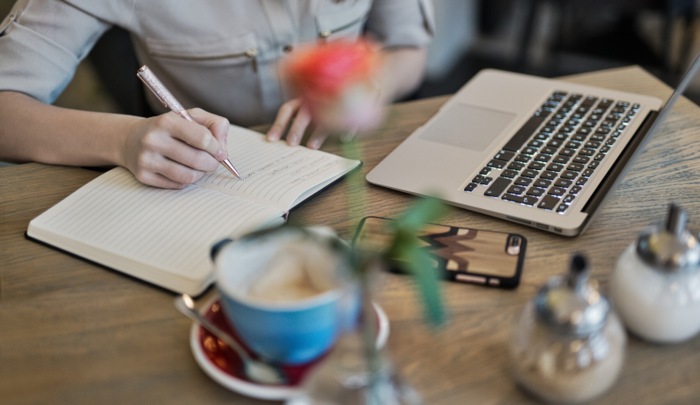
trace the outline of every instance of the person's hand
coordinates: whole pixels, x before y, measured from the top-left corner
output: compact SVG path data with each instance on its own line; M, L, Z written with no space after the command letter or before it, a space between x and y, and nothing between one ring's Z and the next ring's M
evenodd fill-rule
M157 187L179 189L198 180L207 172L215 171L219 166L221 161L227 158L226 141L229 125L228 120L200 109L192 109L187 111L196 122L190 122L172 112L155 117L137 121L127 136L122 153L122 165L131 171L141 183Z
M306 130L312 123L312 117L308 109L304 104L301 98L295 98L284 103L280 108L273 124L267 134L267 141L277 141L282 137L286 129L289 127L286 139L288 144L291 146L299 145ZM311 149L319 149L328 136L328 132L317 127L310 136L307 142L307 147Z

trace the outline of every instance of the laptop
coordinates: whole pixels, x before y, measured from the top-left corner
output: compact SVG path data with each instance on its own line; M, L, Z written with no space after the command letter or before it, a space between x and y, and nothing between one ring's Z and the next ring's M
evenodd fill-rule
M444 104L428 122L416 130L369 173L366 178L369 183L416 195L436 195L452 205L566 236L576 236L583 232L623 177L626 170L695 74L700 64L699 56L665 104L658 98L489 69L481 71Z

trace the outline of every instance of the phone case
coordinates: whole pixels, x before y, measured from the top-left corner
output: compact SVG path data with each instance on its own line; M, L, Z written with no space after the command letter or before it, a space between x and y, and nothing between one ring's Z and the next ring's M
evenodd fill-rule
M420 247L430 252L436 266L446 279L459 282L471 283L500 288L515 288L519 285L527 242L523 235L434 224L426 224L418 236ZM364 246L371 249L381 246L387 246L391 219L376 217L366 217L361 222L353 240L353 245Z

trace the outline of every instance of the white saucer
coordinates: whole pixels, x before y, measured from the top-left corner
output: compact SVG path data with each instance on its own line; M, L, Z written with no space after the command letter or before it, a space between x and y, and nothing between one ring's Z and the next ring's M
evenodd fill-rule
M300 380L295 384L279 386L259 384L232 374L218 365L209 358L200 338L200 331L207 332L194 322L190 332L190 346L195 359L204 372L219 384L233 391L250 397L267 400L285 400L300 393ZM378 304L373 303L377 315L378 323L378 330L376 344L378 348L384 347L388 338L390 328L388 319L384 311ZM212 306L219 300L219 296L214 296L203 306L202 313L206 316ZM300 371L301 376L313 368L314 363ZM235 355L234 351L228 351L229 355ZM219 346L223 343L218 341Z

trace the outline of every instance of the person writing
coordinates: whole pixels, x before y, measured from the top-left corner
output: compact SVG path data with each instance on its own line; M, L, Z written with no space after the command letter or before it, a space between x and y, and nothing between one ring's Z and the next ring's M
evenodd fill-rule
M260 0L240 1L108 0L97 2L90 0L19 0L0 26L0 129L0 160L83 166L119 165L128 169L143 183L158 187L180 189L217 169L221 160L227 158L226 139L229 123L245 126L274 122L266 138L275 142L285 135L288 145L299 145L305 131L315 126L301 99L291 98L280 84L279 69L281 61L299 45L313 41L355 37L364 31L381 43L385 64L378 80L379 91L385 101L390 102L410 93L421 81L425 63L426 48L434 32L431 0ZM188 111L195 122L189 122L168 111L151 94L147 94L150 107L161 115L149 118L63 109L51 105L70 80L78 64L88 53L99 37L114 24L129 31L140 63L147 64L185 107L198 106ZM318 129L311 132L306 147L317 149L321 146L328 134Z

